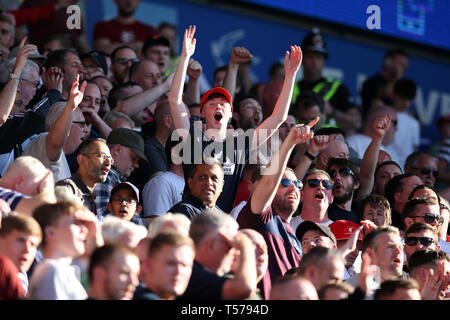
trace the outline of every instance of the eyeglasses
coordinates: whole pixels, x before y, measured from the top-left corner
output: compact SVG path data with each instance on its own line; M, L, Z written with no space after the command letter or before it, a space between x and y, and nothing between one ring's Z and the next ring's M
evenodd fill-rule
M129 59L125 58L119 58L115 60L115 62L121 64L121 65L125 65L129 63L129 62L134 63L140 62L138 58L133 58Z
M114 162L114 158L113 160L112 156L108 155L103 152L100 152L96 153L87 153L81 154L85 156L89 155L93 155L91 154L101 157L103 163L107 158L111 164L111 166Z
M25 82L30 84L37 89L38 87L39 89L40 83L39 81L32 81L22 78L19 79Z
M438 170L435 169L433 170L427 167L422 167L420 168L416 167L412 167L413 170L419 170L423 175L427 175L431 173L432 171L433 176L436 178L438 175Z
M405 237L405 244L408 246L415 246L419 240L423 246L429 246L434 243L434 242L433 238L427 237Z
M84 67L88 72L92 73L98 71L99 71L103 72L102 68L98 66L95 66L91 65L89 66L84 66Z
M320 183L321 183L323 187L329 190L330 188L331 190L333 186L333 182L328 180L310 179L306 181L311 188L315 188L318 187Z
M339 173L340 175L344 177L350 176L350 175L354 177L354 172L349 168L341 168L337 171L338 170L332 169L334 170L329 170L328 172L331 178L334 179L336 176L338 171Z
M122 204L120 203L125 202L126 207L127 206L132 205L136 205L137 203L138 202L134 199L132 199L122 198L115 197L111 200L117 204Z
M289 128L290 129L294 127L295 125L296 124L288 123L285 122L281 124L280 127L281 129L281 127L285 128Z
M86 127L87 126L89 125L84 121L72 121L73 124L77 124L78 125L82 128Z
M284 187L288 187L293 183L300 191L303 187L303 183L301 181L297 180L291 180L287 178L283 178L282 180L281 178L281 185Z
M423 216L410 216L410 218L423 218L426 223L430 224L434 222L435 221L437 221L438 224L442 224L444 222L444 218L442 216L433 214L431 213L425 213L425 215Z
M145 77L151 79L155 79L157 80L162 78L164 76L160 73L149 73L145 75Z

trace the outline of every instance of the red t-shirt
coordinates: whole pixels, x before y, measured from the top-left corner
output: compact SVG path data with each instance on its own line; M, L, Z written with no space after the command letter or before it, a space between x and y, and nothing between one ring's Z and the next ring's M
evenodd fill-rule
M301 245L289 223L281 219L271 206L264 212L257 214L252 213L251 208L251 197L240 213L237 219L240 229L247 228L251 228L261 233L267 243L268 249L269 261L268 270L258 285L265 299L268 300L270 296L271 286L272 281L277 277L284 274L292 268L299 267L301 258Z
M240 203L243 201L247 201L249 199L251 191L250 190L251 182L247 180L242 180L239 185L237 190L235 200L233 208L234 207L235 207Z
M153 36L157 34L157 30L153 27L142 23L137 21L131 24L123 24L115 20L105 21L99 22L95 25L94 30L94 41L100 38L106 38L113 42L117 42L125 44L130 43L134 41L144 41L148 38Z

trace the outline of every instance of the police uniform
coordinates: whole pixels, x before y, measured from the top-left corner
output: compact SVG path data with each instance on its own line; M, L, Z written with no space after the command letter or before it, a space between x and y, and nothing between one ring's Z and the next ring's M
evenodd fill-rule
M299 95L304 92L314 92L322 96L323 99L331 104L333 108L345 112L354 107L353 98L347 87L339 81L329 77L327 78L323 77L318 80L313 82L302 80L295 84L292 97L292 102L295 103ZM325 42L318 29L315 29L303 39L301 47L303 52L311 51L323 53L326 60L328 56ZM332 126L337 127L336 122L330 115L328 115L323 126L323 127Z

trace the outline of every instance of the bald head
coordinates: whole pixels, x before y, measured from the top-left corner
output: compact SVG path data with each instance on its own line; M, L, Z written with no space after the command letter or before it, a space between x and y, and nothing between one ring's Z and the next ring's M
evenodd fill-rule
M290 278L284 278L280 280L275 281L272 287L270 296L270 300L318 300L318 297L316 289L310 281L304 278L300 277L292 277Z

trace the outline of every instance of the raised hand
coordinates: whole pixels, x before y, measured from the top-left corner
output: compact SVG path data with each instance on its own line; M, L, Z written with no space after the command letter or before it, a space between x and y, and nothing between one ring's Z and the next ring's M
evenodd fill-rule
M302 124L297 125L293 127L288 136L286 139L289 139L294 145L303 143L309 140L314 136L314 132L310 129L319 121L319 117L316 117L316 118L306 125Z
M253 57L249 50L244 47L234 47L230 58L230 63L240 64L243 63L250 62Z
M18 51L17 50L16 61L14 71L15 74L21 74L25 66L28 57L34 53L33 50L37 50L37 46L32 44L29 44L25 45L25 44L27 37L25 36L20 43Z
M79 74L77 74L75 80L72 85L70 92L69 101L73 103L73 104L72 108L75 109L81 102L83 98L84 92L87 82L85 81L84 80L79 89Z
M316 156L326 149L330 145L333 140L327 135L318 135L313 137L308 148L308 151L315 156Z
M53 66L48 69L48 70L43 67L42 74L42 80L44 85L47 89L49 91L55 89L59 91L60 92L62 92L62 84L64 76L63 72L62 71L59 67L55 66Z
M351 237L347 240L343 246L338 249L342 252L342 253L344 257L351 253L351 252L355 251L357 246L357 242L359 239L360 232L364 229L363 228L361 225L359 228L352 233Z
M200 76L202 72L202 65L197 61L193 59L190 59L187 70L187 73L189 77L195 79L195 80L199 79Z
M189 58L190 57L194 54L196 45L196 38L194 38L196 28L195 24L194 26L189 26L189 28L185 30L183 42L182 53L182 55Z
M290 75L291 76L296 74L301 64L302 60L302 52L299 46L293 45L295 46L291 46L291 53L288 52L290 51L286 51L285 58L285 71L286 75Z
M382 117L377 117L373 120L372 125L372 127L376 135L380 137L384 137L390 128L391 121L391 117L390 115L386 115Z

